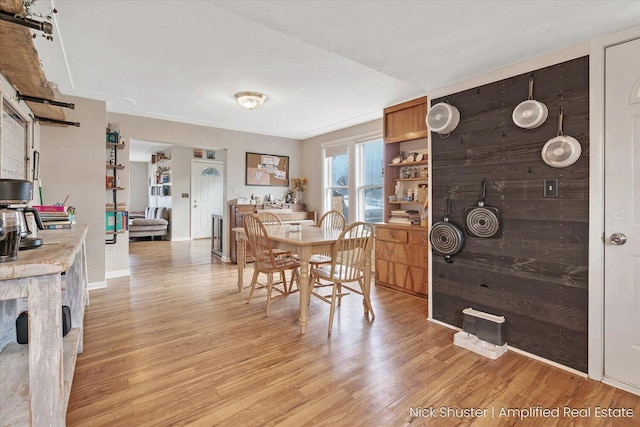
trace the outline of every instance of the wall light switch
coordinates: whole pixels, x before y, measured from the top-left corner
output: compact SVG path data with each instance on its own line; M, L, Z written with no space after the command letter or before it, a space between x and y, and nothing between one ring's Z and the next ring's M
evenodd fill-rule
M239 191L237 186L234 186L233 188L233 192L234 194L238 194Z
M558 179L550 179L548 180L544 180L544 197L547 198L554 198L558 197Z
M182 193L182 198L189 198L189 194L187 193Z

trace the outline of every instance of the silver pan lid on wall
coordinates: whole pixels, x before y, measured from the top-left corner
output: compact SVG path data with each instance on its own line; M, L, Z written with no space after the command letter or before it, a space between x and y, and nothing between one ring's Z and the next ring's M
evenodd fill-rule
M445 102L434 104L428 111L426 118L426 123L429 130L441 134L448 134L454 130L458 126L460 118L459 110L455 107Z

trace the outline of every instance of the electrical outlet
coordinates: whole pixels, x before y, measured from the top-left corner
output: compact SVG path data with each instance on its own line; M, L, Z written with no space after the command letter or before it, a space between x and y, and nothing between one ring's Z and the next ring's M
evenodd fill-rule
M547 198L557 198L558 196L559 191L558 186L558 179L550 179L548 180L544 180L544 197Z

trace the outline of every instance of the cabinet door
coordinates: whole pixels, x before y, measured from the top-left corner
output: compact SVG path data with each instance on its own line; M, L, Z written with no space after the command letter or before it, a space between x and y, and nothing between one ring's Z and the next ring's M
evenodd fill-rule
M399 263L394 263L394 269L393 273L394 281L394 286L404 289L412 289L412 283L409 266L407 264Z
M384 108L384 143L390 143L418 139L427 137L426 117L427 109L427 97L423 97L390 107Z
M375 280L377 284L393 286L393 264L386 260L376 258L375 265Z

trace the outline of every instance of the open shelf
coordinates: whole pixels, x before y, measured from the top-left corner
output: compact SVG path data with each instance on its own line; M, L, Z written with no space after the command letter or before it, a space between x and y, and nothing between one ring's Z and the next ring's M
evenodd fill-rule
M125 168L124 165L118 165L106 164L106 169L112 169L123 170Z
M428 181L428 177L422 177L420 178L396 178L393 180L397 182L400 181Z
M393 167L409 167L413 166L426 165L428 164L428 160L421 160L423 161L415 162L406 162L394 163L390 163L386 166Z
M2 399L2 412L0 412L0 426L30 426L29 387L29 346L12 343L7 345L0 355L2 362L3 377L0 383L0 395ZM63 377L64 389L63 402L65 406L64 413L68 403L77 357L81 335L81 329L75 326L63 339Z

